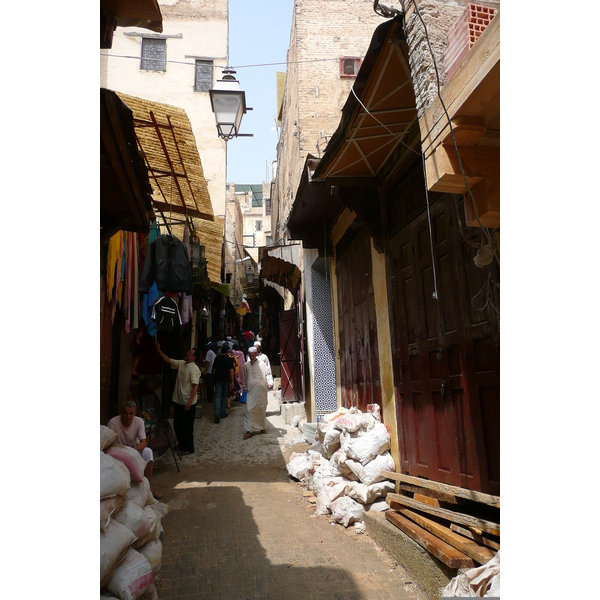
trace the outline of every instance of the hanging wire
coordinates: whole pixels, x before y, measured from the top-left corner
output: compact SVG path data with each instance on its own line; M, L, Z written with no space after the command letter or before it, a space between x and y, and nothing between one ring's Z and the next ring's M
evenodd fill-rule
M491 279L491 266L488 266L488 275L482 287L479 291L473 298L471 301L471 304L474 309L478 311L483 311L489 306L500 316L500 312L493 302L492 293L492 284L499 290L499 285ZM485 304L481 307L475 306L475 299L481 294L484 289L486 290L486 299Z

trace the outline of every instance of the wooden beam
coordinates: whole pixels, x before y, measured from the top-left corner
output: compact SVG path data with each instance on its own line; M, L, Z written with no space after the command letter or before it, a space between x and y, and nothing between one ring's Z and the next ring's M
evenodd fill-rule
M165 213L170 212L187 215L187 216L201 219L210 221L214 221L214 216L210 214L199 211L191 208L159 201L153 199L153 205L157 208Z
M500 543L490 539L490 538L483 535L475 533L470 528L464 527L463 527L454 523L450 524L450 529L466 537L495 550L500 550Z
M476 565L473 560L455 548L430 533L426 530L407 519L396 512L387 510L385 513L386 519L392 523L438 559L451 568L455 569L472 567Z
M417 486L401 483L399 487L400 489L414 494L414 498L418 501L427 501L417 498L417 494L422 497L427 497L431 500L441 501L447 504L457 505L464 501L464 499L459 499L453 495L447 494L434 490Z
M447 494L452 495L499 508L500 508L500 497L459 487L399 473L389 471L385 471L381 474L390 479L434 490Z
M442 144L449 145L453 145L452 135L453 135L458 147L471 147L478 143L487 131L484 120L479 117L457 117L451 120L452 124L452 133L448 130L447 136L443 139Z
M468 147L458 147L460 162L453 145L440 145L435 150L426 160L427 184L429 190L434 191L452 193L466 193L467 189L460 165L464 170L467 182L471 188L485 178L489 177L500 178L500 148L485 146L472 148Z
M406 516L416 523L442 540L460 551L479 563L484 564L497 554L485 546L481 546L474 541L464 537L453 531L449 528L442 525L409 509L401 509L397 511Z
M389 493L386 498L386 502L394 509L399 510L407 506L421 511L454 522L465 525L472 526L496 535L500 535L500 525L495 523L476 518L471 516L445 509L433 507L398 494L393 493Z
M465 193L464 200L465 220L467 226L480 227L479 222L483 227L496 228L500 227L500 177L490 177L483 180L471 188L477 209L477 213L474 208L470 193ZM478 214L479 220L476 219Z

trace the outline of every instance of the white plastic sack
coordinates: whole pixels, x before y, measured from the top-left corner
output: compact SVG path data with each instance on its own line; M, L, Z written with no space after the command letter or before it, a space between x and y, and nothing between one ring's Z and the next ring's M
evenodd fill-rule
M342 415L336 419L333 426L340 431L346 431L350 433L356 432L357 430L361 428L363 421L363 414L355 408L351 408L346 414Z
M340 437L341 431L332 427L329 431L326 432L322 441L323 450L326 458L331 458L335 451L340 448Z
M121 509L127 502L127 496L125 492L112 497L100 500L100 531L105 532L112 514Z
M122 600L136 600L141 597L154 582L152 568L146 558L134 549L130 549L125 558L116 568L113 576L108 583L108 590Z
M108 427L100 424L100 449L103 450L111 445L118 438L117 433Z
M295 415L292 419L290 425L291 428L297 428L299 423L302 418L302 415Z
M112 518L128 528L137 537L136 541L132 543L132 548L137 548L141 546L146 542L150 532L152 524L148 515L145 510L132 501L128 501L126 505L120 510L114 514Z
M351 438L348 434L341 434L341 447L348 457L361 463L363 466L390 448L390 436L385 425L381 423L377 423L372 429L355 438Z
M137 550L145 556L151 566L153 574L156 576L160 569L162 563L163 545L161 539L156 539L145 544Z
M286 466L289 474L296 479L301 480L305 479L308 473L313 474L320 464L322 457L319 453L310 450L305 453L292 453L290 462Z
M142 508L149 504L154 505L157 501L152 495L149 480L144 476L141 482L132 481L129 489L127 492L127 499L135 503Z
M344 467L349 469L361 482L367 485L371 485L380 481L387 479L382 473L385 471L395 471L395 464L390 452L386 452L376 457L364 466L360 463L347 458L344 463Z
M105 453L124 463L130 473L132 482L133 481L141 482L143 480L146 464L139 451L138 451L133 448L119 444L113 443L110 447L105 450Z
M367 412L373 415L374 417L377 421L381 421L381 410L379 405L375 404L368 404L367 407Z
M500 597L499 583L500 567L500 550L496 555L485 564L479 567L474 568L461 573L451 580L439 595L446 597L484 597L491 589L494 585L494 593L489 596L496 596Z
M100 495L101 499L113 496L127 491L130 486L131 479L129 471L125 465L120 461L115 459L101 451L100 454Z
M324 515L330 513L332 502L344 495L348 481L341 477L335 477L324 481L320 494L317 496L316 511L317 514Z
M101 532L100 537L100 587L104 586L112 576L116 567L125 557L131 545L136 539L135 535L126 527L113 519L111 519L108 524L105 532Z
M161 519L165 516L170 512L170 506L162 502L156 502L156 503L152 505L152 509L158 514Z
M162 522L162 516L151 506L147 505L143 510L147 514L150 521L150 530L144 541L146 542L152 541L158 538L163 531Z
M334 462L334 459L340 471L342 476L351 481L359 481L359 477L350 467L348 462L352 463L356 462L349 460L342 448L340 450L335 453L330 462Z
M348 525L357 521L362 521L364 516L364 508L358 503L348 496L343 496L332 502L331 507L332 519L348 528Z
M358 482L349 482L345 491L345 495L364 505L373 503L377 498L387 496L388 493L394 491L395 487L394 483L387 481L384 481L370 485Z

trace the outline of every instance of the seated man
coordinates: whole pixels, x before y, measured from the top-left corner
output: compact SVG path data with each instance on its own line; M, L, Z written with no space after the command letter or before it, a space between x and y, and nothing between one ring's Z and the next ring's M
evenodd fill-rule
M144 420L136 416L137 408L136 403L132 401L127 401L122 404L120 416L113 417L108 423L108 427L118 434L118 440L120 444L134 448L140 453L146 464L144 475L148 480L150 484L152 494L157 500L162 498L162 494L152 489L153 455L152 450L147 445Z

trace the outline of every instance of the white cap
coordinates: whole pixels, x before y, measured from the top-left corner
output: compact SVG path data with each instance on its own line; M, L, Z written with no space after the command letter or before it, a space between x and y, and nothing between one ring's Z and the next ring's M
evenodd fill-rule
M254 346L257 347L261 346L261 342L258 340L254 342Z
M257 353L258 351L256 347L254 346L250 346L248 349L249 354L252 353Z

